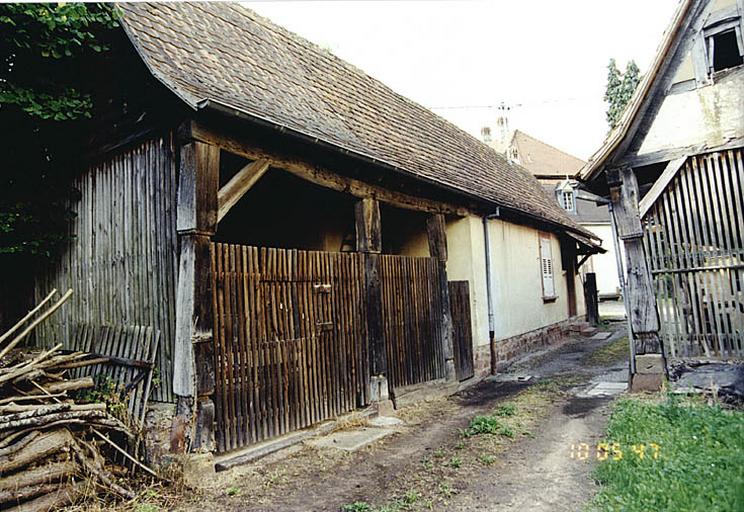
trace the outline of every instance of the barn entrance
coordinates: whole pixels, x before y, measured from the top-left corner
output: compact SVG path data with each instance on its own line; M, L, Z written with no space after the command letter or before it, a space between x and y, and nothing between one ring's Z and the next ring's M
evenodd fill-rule
M366 255L359 253L337 253L213 243L211 247L213 292L216 434L218 451L225 452L309 426L370 404L368 385L370 378L364 269ZM445 377L441 327L442 301L438 287L439 267L434 258L382 255L381 260L382 315L388 362L388 379L393 388Z

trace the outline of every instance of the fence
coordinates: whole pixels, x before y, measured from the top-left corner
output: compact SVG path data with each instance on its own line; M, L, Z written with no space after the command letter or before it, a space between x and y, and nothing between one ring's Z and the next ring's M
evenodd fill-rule
M668 355L674 358L705 356L715 358L740 357L744 355L744 170L741 149L690 157L684 165L644 216L644 244L655 286L663 338Z
M424 258L384 255L381 258L380 280L381 278L383 323L387 349L388 369L388 379L393 388L414 384L445 377L445 367L442 349L442 305L439 287L439 265L435 258Z
M366 390L368 375L363 279L363 255L349 253L328 253L212 244L213 256L216 388L216 434L219 451L225 451L286 433L344 413L367 403Z

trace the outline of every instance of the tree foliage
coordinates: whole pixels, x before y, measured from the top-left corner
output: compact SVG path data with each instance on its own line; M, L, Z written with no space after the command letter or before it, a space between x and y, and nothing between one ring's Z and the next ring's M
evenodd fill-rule
M72 214L67 206L71 194L70 177L75 170L80 149L78 143L85 120L91 117L94 105L86 80L85 66L93 56L103 54L109 47L101 36L118 26L114 10L107 4L60 3L56 4L0 4L0 54L4 60L0 64L0 125L4 129L0 145L5 161L0 179L0 254L34 258L52 256L67 238L67 225Z
M640 71L636 63L632 60L628 62L624 74L618 68L615 59L610 59L608 66L608 71L606 89L604 99L608 104L606 115L607 121L611 129L615 128L619 122L631 98L641 79Z

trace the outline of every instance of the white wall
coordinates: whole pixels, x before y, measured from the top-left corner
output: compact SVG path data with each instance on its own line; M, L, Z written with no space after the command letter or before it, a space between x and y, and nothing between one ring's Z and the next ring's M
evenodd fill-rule
M598 292L600 296L606 296L620 294L620 284L618 274L615 245L613 241L613 236L611 224L583 224L582 226L589 230L603 240L602 247L608 251L603 254L599 254L591 256L588 261L583 264L580 270L582 273L589 272L594 272L596 275Z
M557 298L554 302L543 302L539 247L539 230L495 219L488 222L491 250L491 265L495 339L505 339L568 319L567 283L561 262L560 242L556 235L551 234ZM470 280L474 341L475 346L488 345L488 317L483 227L481 218L472 216L449 222L447 228L449 258L447 267L449 280ZM578 274L575 278L576 290L577 315L585 314L582 283Z

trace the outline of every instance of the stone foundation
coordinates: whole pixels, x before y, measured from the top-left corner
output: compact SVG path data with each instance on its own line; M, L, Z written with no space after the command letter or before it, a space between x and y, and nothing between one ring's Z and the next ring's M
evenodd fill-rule
M582 321L578 318L573 318L509 338L493 341L493 352L495 355L495 365L496 371L502 371L518 358L528 353L537 351L546 347L560 344L576 329L576 325Z

